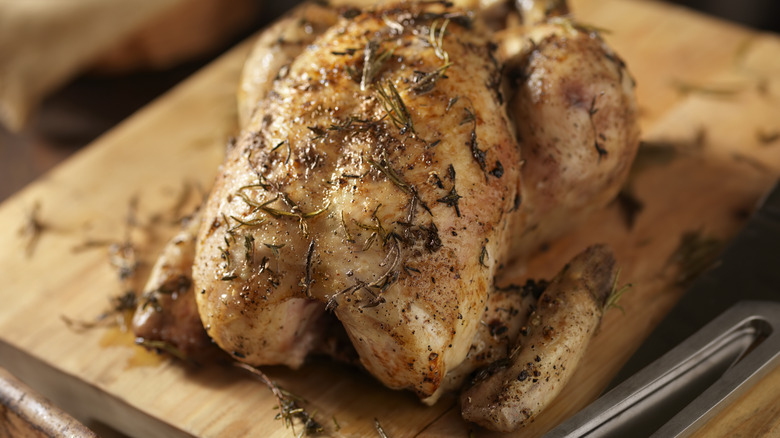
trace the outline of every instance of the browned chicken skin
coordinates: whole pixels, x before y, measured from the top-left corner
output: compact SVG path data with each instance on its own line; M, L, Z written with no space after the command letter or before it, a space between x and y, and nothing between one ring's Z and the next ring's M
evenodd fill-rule
M596 35L560 18L495 32L474 12L441 2L391 4L364 11L307 5L263 34L246 66L238 100L243 132L228 154L201 216L192 273L199 315L209 337L234 358L252 365L283 364L298 368L310 354L326 350L334 354L333 314L344 328L364 368L388 387L414 390L426 403L433 403L446 391L457 390L476 370L487 368L462 398L465 418L491 428L509 430L522 426L556 394L567 380L599 322L614 276L614 259L605 247L592 247L579 256L543 295L495 289L494 278L498 265L528 253L613 199L625 177L639 141L631 79L621 62ZM555 383L516 384L501 376L519 373L528 354L536 354L545 366L565 360L567 371L556 374ZM538 342L529 348L526 339L550 334L546 326L529 334L528 325L541 319L555 331L555 342ZM138 323L135 331L149 334L151 326ZM523 412L519 418L505 412Z

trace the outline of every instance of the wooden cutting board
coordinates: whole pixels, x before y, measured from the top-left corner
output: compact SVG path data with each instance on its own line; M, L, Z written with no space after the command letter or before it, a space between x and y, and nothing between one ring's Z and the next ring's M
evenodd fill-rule
M93 424L103 423L132 436L292 436L275 417L275 400L261 383L229 366L192 367L145 352L116 327L78 331L68 327L64 320L92 320L111 305L110 299L139 284L120 282L110 262L108 244L132 241L142 278L163 242L174 232L173 222L209 187L236 123L234 96L238 75L249 45L244 43L120 125L65 163L0 206L0 364L74 415ZM523 436L538 436L596 397L681 294L680 260L673 257L685 232L724 243L738 231L759 198L780 175L780 39L660 3L623 0L571 0L572 10L581 21L610 31L605 36L627 62L637 81L645 150L632 178L632 193L643 205L630 228L620 203L613 204L516 271L516 278L549 276L588 243L605 242L613 246L622 269L620 281L634 284L620 302L624 310L609 310L580 370L551 408L543 413ZM276 367L263 368L281 386L306 399L306 405L334 436L376 436L376 418L390 437L493 436L461 420L452 397L425 408L411 394L387 390L359 371L319 360L297 371ZM40 229L34 244L18 230L32 225ZM777 371L766 380L778 385Z

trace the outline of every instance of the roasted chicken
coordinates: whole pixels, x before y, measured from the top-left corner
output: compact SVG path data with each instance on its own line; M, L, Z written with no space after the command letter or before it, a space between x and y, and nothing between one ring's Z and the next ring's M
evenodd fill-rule
M632 80L623 63L593 31L572 21L561 6L540 10L534 2L522 2L518 11L498 3L484 10L445 2L411 2L360 9L306 5L265 31L247 62L239 93L240 137L230 146L214 187L192 226L176 239L192 243L193 259L170 247L156 272L145 296L155 302L137 313L136 332L190 351L209 338L237 360L253 365L283 364L296 369L313 353L341 354L345 345L338 333L342 326L362 367L388 387L413 390L425 403L433 403L445 392L465 388L461 400L465 418L492 429L514 430L532 419L564 386L598 325L615 278L615 261L607 247L588 247L550 282L530 283L520 291L495 287L498 266L528 254L613 199L624 181L638 145L638 127ZM191 290L176 292L182 308L196 309L202 324L192 323L192 312L176 311L176 299L159 285L169 285L163 266ZM166 336L177 317L181 313L191 336Z

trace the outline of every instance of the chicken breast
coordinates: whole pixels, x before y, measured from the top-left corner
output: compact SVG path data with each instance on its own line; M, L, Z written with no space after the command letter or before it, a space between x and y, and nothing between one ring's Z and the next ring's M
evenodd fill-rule
M388 387L413 389L424 397L436 391L448 367L461 363L471 345L497 264L507 249L497 243L507 239L520 182L518 150L499 98L500 70L487 37L467 14L434 4L419 4L370 12L342 19L297 57L261 103L237 146L230 152L205 209L194 273L199 307L208 333L223 349L254 365L277 363L298 366L317 340L315 326L328 303L345 327L365 367Z

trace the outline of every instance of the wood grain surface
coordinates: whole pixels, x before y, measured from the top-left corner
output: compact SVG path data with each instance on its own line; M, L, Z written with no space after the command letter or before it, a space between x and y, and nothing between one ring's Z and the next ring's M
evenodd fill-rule
M112 305L109 299L139 285L163 242L175 231L175 222L207 190L217 170L225 144L236 129L234 94L239 72L249 44L240 45L0 206L0 301L0 364L79 418L97 420L131 436L292 436L274 416L275 400L261 383L231 367L218 365L194 367L148 353L117 327L74 331L63 320L91 321ZM670 261L686 231L724 242L736 234L759 198L780 177L780 39L659 3L627 0L578 0L569 2L579 21L610 30L605 37L624 58L637 81L645 150L631 180L632 195L644 205L630 228L619 203L612 204L572 233L556 241L526 265L506 268L504 281L549 276L589 243L606 242L614 248L621 268L621 281L634 285L621 301L622 309L609 311L581 366L558 400L519 436L538 436L595 398L682 293L679 264ZM433 407L424 407L410 394L385 389L362 372L325 361L314 361L297 371L271 366L263 370L284 388L306 399L306 406L325 426L330 436L376 436L376 418L390 437L446 437L497 436L461 421L454 399L447 397ZM746 436L777 431L776 420L756 421L761 416L776 416L776 407L753 412L754 403L776 405L776 391L756 390L711 424L712 434L728 436L736 423ZM130 240L140 267L137 281L119 282L109 252ZM764 380L778 390L778 371Z

